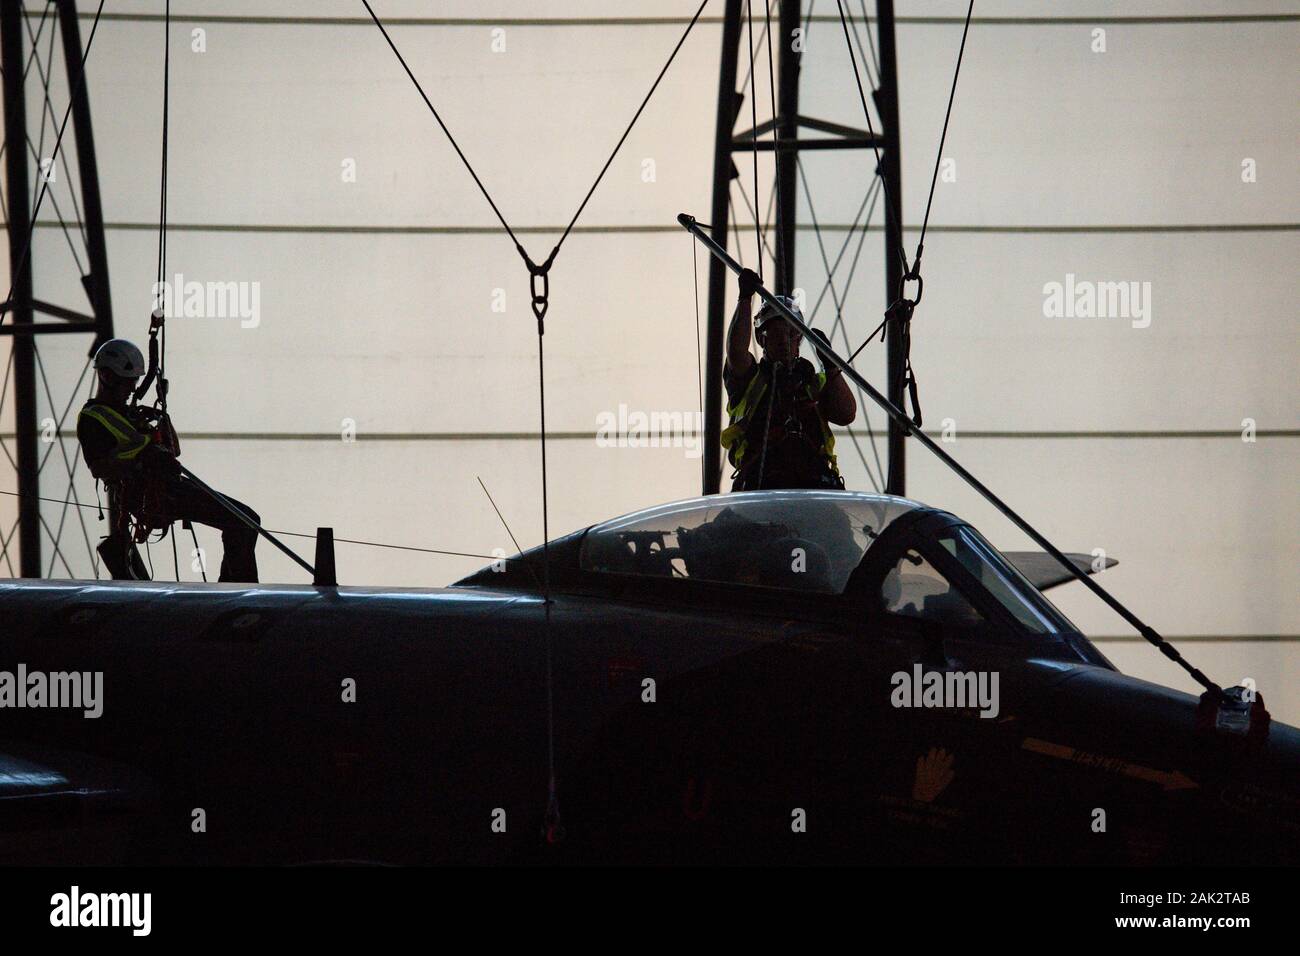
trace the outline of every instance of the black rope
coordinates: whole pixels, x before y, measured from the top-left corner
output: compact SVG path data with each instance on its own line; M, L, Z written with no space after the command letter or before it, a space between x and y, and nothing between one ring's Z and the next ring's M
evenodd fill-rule
M481 553L425 548L362 540L335 537L335 542L386 549L460 557L469 557L491 561L498 560L497 556ZM62 504L81 509L98 510L96 505L77 501L46 496L31 496L12 491L0 489L0 495L18 498L31 498L42 502ZM318 536L314 533L302 533L271 529L266 529L272 534L314 539ZM195 542L197 547L197 536Z
M155 335L157 339L157 376L155 387L157 407L166 415L169 385L166 375L166 313L168 305L166 292L168 200L168 182L170 91L170 0L167 0L164 21L164 65L160 167L159 220L157 264L157 295L150 325L151 354ZM148 386L150 379L147 375L141 389ZM173 549L175 549L175 540L173 532ZM142 397L138 391L136 398Z
M563 830L560 819L555 761L554 732L553 649L551 622L552 599L550 591L548 477L546 447L544 336L541 320L539 315L538 331L539 402L543 535L542 547L543 551L542 583L546 656L547 744L548 768L548 797L544 823L544 834L548 842L557 843L563 839Z
M757 56L753 53L753 49L751 46L751 58L747 68L747 73L745 78L740 85L739 89L743 92L746 86L750 84L757 61ZM759 47L764 43L766 26L762 32L761 30L758 40ZM768 0L767 6L769 10L773 0Z
M58 156L62 141L76 96L85 83L85 67L97 30L105 0L100 0L82 57L76 87L70 93L68 106L66 110L56 138L52 159ZM11 276L11 284L4 301L12 301L14 285L26 264L29 256L35 228L41 204L48 191L48 181L42 177L42 185L32 212L22 252ZM4 316L0 314L0 324L3 324Z
M780 189L781 171L780 129L777 123L778 117L776 98L776 86L775 71L772 51L771 6L769 2L766 12L767 54L769 73L769 87L771 111L773 119L774 195ZM783 218L781 202L776 202L776 224L777 234L776 247L779 254L776 260L777 286L778 294L789 294L791 282L788 265L791 250L787 247L785 232L782 227ZM783 42L788 42L788 38L783 38Z
M195 555L203 581L207 583L205 561L202 550L197 539L197 535L192 522L186 522L191 534L195 550Z
M942 153L951 114L970 23L973 12L974 0L970 0L952 83L940 141L937 153L922 227L911 271L919 276L924 240L942 158Z
M728 193L728 205L729 217L732 228L736 246L737 258L743 268L744 263L739 228L733 200L729 188Z
M765 470L765 463L773 409L776 402L777 376L777 369L774 365L770 372L770 379L767 390L767 409L763 434L763 443L760 455L757 483L752 490L761 490L763 486L763 481ZM761 375L761 367L755 373Z
M753 81L753 69L750 73L751 132L753 175L755 229L757 240L758 273L761 281L764 275L763 258L764 243L761 223L758 216L757 206L759 193L758 170L758 145L756 102L756 85ZM749 52L752 65L755 60L753 33L752 0L747 0L746 5L748 28Z
M688 36L699 20L709 0L703 0L673 49L637 110L575 213L555 247L556 252L570 233L594 192L639 118L646 107Z
M753 217L756 224L766 220L760 220L757 208L757 196L752 204L741 180L737 178L736 183L737 188L741 195L747 209ZM766 236L759 232L759 238L761 245L757 251L757 257L761 268L763 252L775 258L774 254L767 242Z
M375 13L368 0L361 0L364 6L413 84L482 194L515 245L520 246L518 239L445 123L416 78L402 55L389 35L381 20Z
M872 146L877 165L877 174L882 180L887 206L891 201L888 182L883 174L883 166L870 113L853 49L847 21L841 0L836 0L840 19L862 108L872 140ZM910 272L906 252L903 246L900 232L898 239L898 252L905 276ZM897 149L897 142L892 146ZM896 139L898 131L894 131ZM901 204L901 195L898 200Z
M866 34L872 60L874 64L877 76L880 76L880 67L875 46L870 27L870 19L866 9L865 0L859 0L863 22L863 32ZM864 58L864 69L866 65Z
M164 66L160 163L159 222L157 252L157 276L160 292L166 273L167 209L167 199L169 124L170 56L170 0L167 0L164 22Z
M174 563L174 573L176 582L180 583L180 578L178 554L174 525L172 525L166 530L171 540Z
M549 306L549 271L562 245L567 239L597 188L652 97L685 41L699 20L709 0L703 0L675 46L554 247L542 264L534 262L522 245L393 41L368 0L361 1L428 108L512 241L529 270L532 309L537 320L541 433L540 438L542 473L544 602L547 630L548 759L550 771L548 806L546 815L547 839L554 842L561 838L554 764L550 616L551 605L549 583L549 525L544 382L544 318Z

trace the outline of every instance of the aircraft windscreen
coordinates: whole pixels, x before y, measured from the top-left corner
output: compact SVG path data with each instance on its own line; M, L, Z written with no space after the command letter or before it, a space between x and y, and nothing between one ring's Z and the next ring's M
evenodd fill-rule
M651 508L594 527L586 534L580 560L584 570L840 594L869 546L894 519L920 505L903 499L845 492L765 491L699 498Z

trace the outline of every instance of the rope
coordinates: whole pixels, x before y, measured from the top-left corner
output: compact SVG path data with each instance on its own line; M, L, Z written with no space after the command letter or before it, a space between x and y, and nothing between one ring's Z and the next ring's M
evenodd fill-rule
M405 551L462 557L469 557L491 561L499 559L495 556L488 554L416 547L354 539L341 538L335 537L335 543L342 543ZM0 489L0 494L12 497L32 497L39 501L63 504L82 509L97 510L97 506L92 504L44 496L27 496L17 492ZM314 539L318 536L313 533L303 533L269 529L272 534Z
M757 129L756 106L756 85L752 80L753 75L752 64L755 60L753 32L752 0L747 0L746 5L748 24L749 53L751 62L750 78L751 130L753 173L755 230L757 243L758 274L763 280L763 252L764 244L761 225L758 217L757 206L759 199Z
M863 31L866 35L873 63L875 67L876 75L880 76L880 65L870 27L870 18L867 14L865 0L859 0L860 8L862 11ZM854 28L855 36L857 32L856 22ZM866 66L865 56L864 58L864 70ZM859 40L859 50L861 48Z
M871 117L851 41L847 21L841 0L836 0L839 15L862 108L872 140L872 146L877 165L877 174L881 178L887 205L891 203L889 186L883 173L883 165ZM905 275L910 271L906 253L902 244L900 229L898 252ZM898 200L901 204L901 195Z
M779 127L776 123L778 116L776 100L776 89L775 72L772 52L771 7L770 2L766 9L766 19L765 30L767 38L767 55L769 70L769 84L770 102L773 120L774 193L780 189L781 177L781 152L779 148L780 132ZM791 251L785 241L785 234L782 228L782 202L776 202L777 251L781 254L776 258L777 290L779 294L789 294L791 281L789 273L789 256ZM755 139L755 151L758 145Z
M543 544L543 588L547 641L547 678L549 795L546 814L547 840L555 842L562 838L557 799L553 735L553 679L550 622L551 607L549 569L549 512L546 446L544 350L544 318L549 306L549 271L556 257L672 63L701 16L709 0L703 0L681 36L557 242L541 265L533 261L519 240L393 41L368 0L361 1L460 159L511 239L529 271L533 311L537 321L539 382L540 444L542 472Z
M165 414L167 409L168 383L165 370L166 356L166 313L167 305L165 292L167 243L170 73L170 0L167 0L164 22L164 65L160 170L159 216L156 289L159 297L155 304L157 317L151 316L150 332L151 366L154 336L157 335L157 375L155 390L158 408ZM142 392L150 383L152 373L149 374L134 398L142 398Z
M942 157L942 153L951 114L974 4L974 0L970 0L952 83L946 112L932 177L924 218L912 267L912 271L919 275L924 240Z
M708 0L702 0L699 7L676 44L645 97L590 188L555 247L555 252L562 245L585 208L589 200L636 123L692 30L701 17Z
M199 568L203 581L207 583L205 563L202 557L202 550L199 545L196 532L192 522L187 522L192 538L198 560Z
M691 244L694 286L695 326L695 340L697 356L697 384L699 404L702 417L705 413L703 390L701 341L698 263L697 245L692 238ZM703 456L701 456L701 479L705 478Z
M521 244L452 134L426 94L388 33L381 20L375 13L368 0L361 0L364 6L423 100L494 213L517 248Z
M769 436L772 413L776 400L777 370L774 366L771 371L771 378L767 392L767 411L763 436L763 444L761 449L757 485L753 490L761 490L765 469L765 462ZM761 367L755 373L761 375Z
M539 314L538 330L539 403L543 534L542 548L543 554L542 585L543 597L544 631L546 639L546 696L547 720L548 799L544 820L544 834L548 842L557 843L562 839L563 831L560 821L554 747L554 703L553 644L551 624L552 602L550 588L549 561L549 528L548 477L546 449L545 384L544 359L544 332Z

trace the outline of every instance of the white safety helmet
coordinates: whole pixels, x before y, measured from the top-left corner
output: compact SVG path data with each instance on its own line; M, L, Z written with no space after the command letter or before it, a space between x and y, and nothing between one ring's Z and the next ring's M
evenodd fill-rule
M96 352L94 358L94 367L98 370L106 370L121 378L128 379L136 379L142 377L146 371L144 356L136 345L126 339L112 339L105 342Z
M765 301L755 318L755 324L758 329L762 329L768 322L782 318L777 310ZM800 309L793 298L785 296L775 296L778 300L790 310L801 322L805 319Z

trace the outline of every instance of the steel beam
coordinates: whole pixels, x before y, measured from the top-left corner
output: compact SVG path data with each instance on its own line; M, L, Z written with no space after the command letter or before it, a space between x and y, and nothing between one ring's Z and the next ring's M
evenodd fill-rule
M736 80L741 26L741 0L727 0L724 15L716 122L710 233L713 239L725 248L727 239L730 186L732 173L731 142L737 114ZM707 495L719 493L722 467L720 436L721 432L725 322L727 279L726 266L711 256L709 265L707 318L702 492Z
M20 333L32 325L32 265L26 244L31 233L31 205L28 160L26 103L24 83L24 29L22 4L17 0L0 0L0 54L4 58L2 67L5 117L6 169L9 257L13 307L9 324ZM34 341L30 334L17 334L12 338L15 430L19 524L19 575L26 578L41 577L39 470L37 446L37 403Z
M899 297L903 276L903 267L899 254L902 244L902 196L900 147L901 133L899 120L893 0L878 0L879 87L874 96L882 127L881 134L886 143L882 160L886 189L884 242L886 267L885 271L886 303L892 303ZM898 408L904 407L904 360L901 330L898 323L890 321L886 326L886 395L890 403ZM908 433L892 416L888 422L886 493L905 495L906 439Z

